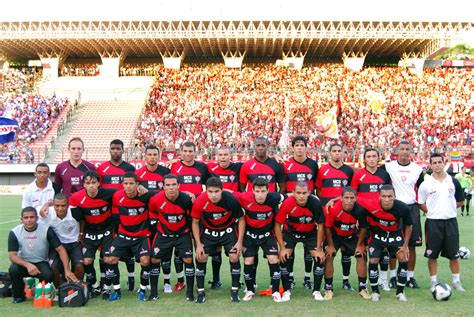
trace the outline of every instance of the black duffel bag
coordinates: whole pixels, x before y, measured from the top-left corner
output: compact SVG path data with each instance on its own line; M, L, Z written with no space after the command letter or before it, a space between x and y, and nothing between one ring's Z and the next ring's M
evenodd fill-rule
M84 282L67 282L62 284L59 288L58 298L59 306L62 307L80 307L86 305L89 298L87 286Z
M12 295L12 288L10 276L8 272L0 272L0 297L11 297Z

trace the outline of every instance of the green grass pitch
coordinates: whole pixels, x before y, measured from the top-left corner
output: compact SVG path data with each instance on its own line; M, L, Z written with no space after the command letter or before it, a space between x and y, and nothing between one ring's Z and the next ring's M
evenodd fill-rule
M297 285L289 303L274 304L270 297L256 297L250 302L230 303L230 276L228 262L223 264L221 274L224 284L221 290L214 291L208 289L206 293L207 301L202 305L186 302L183 293L175 294L160 294L160 299L156 302L138 302L135 292L123 291L123 296L120 301L112 303L106 302L99 298L89 301L86 307L72 309L63 309L56 307L45 309L34 309L32 300L16 305L11 304L11 298L0 298L0 311L2 316L61 316L70 315L93 316L242 316L305 316L325 315L336 316L352 315L373 316L465 316L474 315L473 301L474 277L474 259L461 260L461 279L467 291L463 293L455 292L448 302L437 302L433 299L429 290L429 277L426 260L422 255L424 248L418 248L418 262L415 275L421 286L419 290L406 289L406 293L409 300L406 304L396 301L394 291L382 292L381 301L376 303L365 301L355 292L348 292L341 289L341 270L339 254L335 262L335 272L334 276L335 296L331 302L315 302L310 292L302 288L303 270L303 258L302 249L298 248L295 266L295 274ZM7 271L9 266L7 247L8 231L19 223L21 196L0 196L0 258L0 271ZM474 252L474 216L458 218L461 234L461 246L465 246ZM259 289L266 288L269 284L268 267L262 257L258 270L257 281ZM440 281L451 283L451 276L446 259L440 259L438 277ZM351 272L351 284L357 286L357 277L355 271L355 261L353 261ZM126 269L121 263L122 281L122 289L126 287ZM206 280L210 278L212 273L209 263ZM172 272L172 283L177 282L173 267ZM139 266L136 270L136 280L139 281ZM162 287L162 276L160 276L160 290Z

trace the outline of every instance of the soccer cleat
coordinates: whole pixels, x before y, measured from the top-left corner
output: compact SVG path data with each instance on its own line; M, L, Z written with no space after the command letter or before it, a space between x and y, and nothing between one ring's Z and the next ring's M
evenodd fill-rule
M252 300L252 299L255 294L254 292L250 291L246 291L244 297L243 296L243 301L248 301Z
M169 294L173 292L173 290L170 284L166 283L163 288L164 293Z
M391 289L396 289L397 287L397 282L396 277L391 277L389 283L390 290Z
M199 292L198 293L198 297L197 295L196 303L204 303L206 300L205 296L205 292L203 291Z
M240 302L240 299L238 294L238 290L232 290L231 293L231 301L234 302Z
M13 298L13 299L12 303L14 304L18 304L23 302L26 301L26 297L20 297L18 298Z
M327 290L325 291L324 300L327 300L328 301L333 299L333 291L331 290Z
M352 287L348 280L344 280L343 283L342 288L348 291L354 291L354 287L353 289Z
M307 290L312 290L312 285L310 280L309 279L305 279L303 283L303 287Z
M157 301L159 299L159 295L157 294L152 294L154 293L150 294L149 299L148 297L148 301Z
M386 291L390 291L390 288L389 283L387 279L380 279L379 284L385 292Z
M373 292L371 296L371 300L374 302L378 302L380 299L380 294L375 292Z
M403 292L396 295L397 300L403 302L407 302L408 300L405 294Z
M102 299L104 300L108 300L110 296L110 295L112 292L113 291L106 288L102 288Z
M282 298L280 293L278 292L276 292L272 294L273 301L276 303L278 303L282 302Z
M370 300L372 298L367 289L362 289L359 293L359 294L363 299Z
M453 282L452 284L452 288L458 291L465 291L465 290L462 285L460 281L456 281L458 282Z
M411 279L407 281L406 286L411 288L416 289L420 288L417 283L415 279L413 278L411 278Z
M211 289L216 290L220 289L222 285L222 283L219 279L218 281L208 281L208 284L211 284Z
M324 299L320 292L321 291L314 291L312 294L315 300L318 301L324 301Z
M146 290L140 289L138 293L138 297L137 295L139 301L146 301L147 299L146 294Z
M293 290L296 286L296 284L293 279L291 280L290 281L290 289Z
M174 292L179 292L186 288L186 284L181 282L177 282L175 285L174 290Z
M111 302L113 302L121 299L121 292L120 290L116 290L112 292L109 296L107 300Z
M285 291L284 291L281 297L281 302L285 302L290 301L291 297L291 291L289 290Z
M92 288L90 292L89 293L89 298L92 299L97 297L101 295L101 293L102 293L100 288Z
M135 287L135 277L131 276L128 277L127 286L129 291L134 291Z
M189 301L194 302L195 300L193 290L189 291L189 289L186 293L186 300Z

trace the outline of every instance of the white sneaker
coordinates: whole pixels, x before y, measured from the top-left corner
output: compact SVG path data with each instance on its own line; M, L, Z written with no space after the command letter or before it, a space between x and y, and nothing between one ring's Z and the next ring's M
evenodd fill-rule
M465 291L465 290L462 285L460 281L456 281L458 282L453 282L452 284L452 288L458 291Z
M163 293L170 294L173 292L172 288L170 284L164 284L163 290L165 292Z
M292 291L288 290L286 291L285 291L281 297L281 302L285 302L290 301L291 297L291 292Z
M438 283L438 281L434 281L436 282L431 282L431 284L430 291L433 292L435 287Z
M387 279L380 279L379 284L385 292L386 291L390 291L389 283Z
M282 302L282 298L280 293L278 291L272 294L273 301L276 303L278 303Z
M320 292L319 291L315 291L311 294L313 295L315 300L318 301L324 301L324 299Z
M244 297L243 296L243 301L250 301L253 297L255 295L254 292L250 291L246 291Z
M372 292L371 299L374 302L378 302L380 299L380 294L375 292L373 294Z
M397 300L403 302L407 302L408 300L405 294L404 293L400 293L396 295Z

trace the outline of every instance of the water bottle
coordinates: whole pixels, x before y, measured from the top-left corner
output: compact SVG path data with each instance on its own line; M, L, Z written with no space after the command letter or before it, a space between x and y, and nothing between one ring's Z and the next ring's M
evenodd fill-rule
M25 289L31 289L35 288L35 278L31 277L28 277L24 278L24 283Z
M40 298L42 296L43 286L41 282L40 282L36 285L35 292L35 298Z
M51 283L46 283L45 286L44 291L44 295L47 299L48 298L52 297L52 287Z

